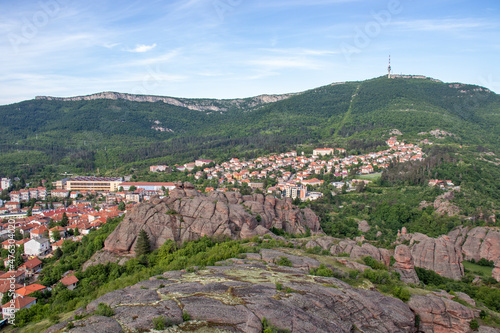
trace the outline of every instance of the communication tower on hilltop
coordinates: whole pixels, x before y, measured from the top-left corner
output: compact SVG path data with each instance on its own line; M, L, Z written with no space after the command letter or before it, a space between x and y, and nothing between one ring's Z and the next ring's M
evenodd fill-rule
M388 73L388 77L390 80L391 76L391 69L390 60L390 56L389 54L389 58Z

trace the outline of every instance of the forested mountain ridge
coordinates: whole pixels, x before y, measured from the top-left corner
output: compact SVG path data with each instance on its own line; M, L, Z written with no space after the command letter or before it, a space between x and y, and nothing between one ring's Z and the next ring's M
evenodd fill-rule
M444 83L429 79L388 78L384 76L370 80L328 85L293 95L281 95L284 99L272 102L256 98L242 99L239 104L231 100L187 99L176 99L181 105L174 105L160 101L147 103L122 99L100 99L98 94L90 100L65 100L40 98L0 107L0 152L2 156L0 167L5 173L22 172L29 174L42 171L95 173L96 169L113 170L122 166L146 166L153 163L175 164L191 161L195 158L226 159L232 156L253 157L259 154L281 151L303 145L336 145L347 146L354 140L361 140L368 147L375 147L387 137L390 130L395 128L403 132L405 138L426 138L432 136L418 134L438 129L451 133L444 141L468 145L480 145L494 151L499 148L498 135L500 131L500 97L486 88L458 83ZM211 108L227 109L223 112L215 112Z

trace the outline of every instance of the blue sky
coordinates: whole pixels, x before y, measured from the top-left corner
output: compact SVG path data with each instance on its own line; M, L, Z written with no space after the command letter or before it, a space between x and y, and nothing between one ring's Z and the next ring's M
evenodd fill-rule
M386 74L389 53L394 73L427 75L448 82L461 82L481 85L500 93L500 5L499 1L423 0L205 0L159 1L152 0L132 1L102 0L96 1L50 0L0 2L0 105L34 98L38 95L74 96L106 91L185 97L231 98L302 91L335 82L362 80Z

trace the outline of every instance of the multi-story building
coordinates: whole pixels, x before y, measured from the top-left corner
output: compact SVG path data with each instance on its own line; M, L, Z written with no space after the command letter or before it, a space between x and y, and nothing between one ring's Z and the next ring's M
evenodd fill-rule
M66 190L71 191L91 191L102 192L106 191L113 192L118 190L120 184L124 180L120 177L76 177L66 181Z
M170 182L123 182L118 185L118 188L123 187L124 192L125 191L129 191L130 187L133 186L137 189L143 189L147 191L161 191L163 187L168 190L172 190L176 187L174 183Z
M303 199L306 197L307 193L307 189L305 186L297 185L286 185L285 188L285 196L294 199L298 198Z
M327 155L333 155L334 151L334 149L332 148L318 148L313 150L313 155L317 156L320 155L322 156Z
M9 193L9 195L11 199L12 202L20 202L21 200L20 192L18 191L13 191Z
M30 194L29 190L25 189L22 189L18 192L20 192L20 200L23 201L29 201L30 199Z
M7 178L1 178L1 188L3 189L7 189L12 186L12 184L11 179Z
M150 166L150 172L163 172L167 170L168 166L166 165L152 165L154 166Z

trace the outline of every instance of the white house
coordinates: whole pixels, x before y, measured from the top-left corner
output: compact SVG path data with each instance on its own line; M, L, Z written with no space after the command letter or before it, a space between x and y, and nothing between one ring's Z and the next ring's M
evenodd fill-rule
M44 255L50 252L51 247L50 246L49 239L41 237L43 238L33 239L29 241L24 244L24 253L27 255L34 255L32 256Z

